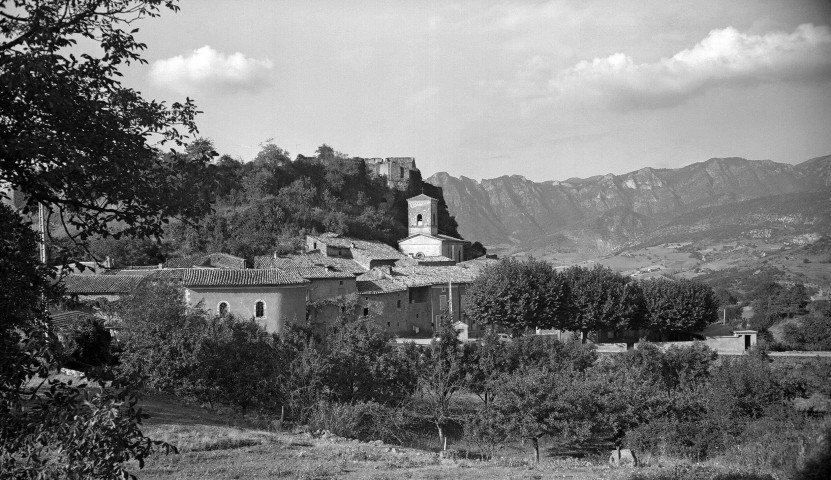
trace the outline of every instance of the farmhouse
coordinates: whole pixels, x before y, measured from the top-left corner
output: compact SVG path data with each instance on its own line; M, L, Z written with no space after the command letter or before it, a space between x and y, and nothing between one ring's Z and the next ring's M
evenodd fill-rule
M283 331L287 323L305 323L305 317L307 288L310 282L304 278L278 269L247 269L243 270L221 269L184 269L181 282L185 290L185 298L189 305L201 305L209 311L219 315L234 314L244 319L252 318L270 332L279 333Z

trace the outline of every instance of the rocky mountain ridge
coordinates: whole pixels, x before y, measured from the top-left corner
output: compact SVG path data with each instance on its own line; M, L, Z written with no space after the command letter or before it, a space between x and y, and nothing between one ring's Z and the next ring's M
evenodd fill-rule
M676 169L643 168L623 175L607 175L561 181L534 182L518 175L476 181L464 176L457 178L441 171L426 181L442 188L449 210L459 223L459 231L464 237L507 252L530 251L546 246L584 249L589 253L602 254L655 234L664 225L671 225L675 232L683 231L683 220L692 213L714 207L770 198L774 204L779 197L787 198L788 208L800 210L799 196L816 192L831 192L831 155L793 165L764 160L749 160L742 158L715 158ZM757 202L755 213L765 214L765 201ZM777 215L799 214L799 211L777 211ZM722 223L730 221L726 216L719 216ZM812 197L808 202L818 202L818 197ZM692 215L699 224L702 220Z

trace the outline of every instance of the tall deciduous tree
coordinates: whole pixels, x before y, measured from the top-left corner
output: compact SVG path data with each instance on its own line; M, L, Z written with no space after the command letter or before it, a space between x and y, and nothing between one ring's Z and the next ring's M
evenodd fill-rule
M564 272L569 282L574 311L568 322L568 329L581 332L584 342L589 333L602 329L615 330L637 328L643 314L643 301L641 292L637 284L608 268L598 265L591 269L587 269L577 266L571 267Z
M572 311L569 288L564 276L557 273L545 262L532 259L523 261L507 258L494 265L486 267L473 283L467 291L468 300L467 313L472 320L483 325L498 325L510 328L516 337L528 329L539 328L564 328Z
M3 93L0 100L0 180L25 193L29 211L44 203L58 216L68 232L82 241L96 234L160 235L168 217L201 215L209 208L207 199L196 186L203 178L207 155L161 154L163 144L184 145L186 132L196 132L194 118L198 111L190 100L170 105L143 99L138 92L120 84L121 66L147 62L139 54L146 47L133 37L137 29L126 30L137 19L158 16L162 8L179 9L172 0L90 0L80 1L48 0L32 2L0 0L0 83ZM96 43L102 54L71 53L80 39Z
M655 279L642 282L641 287L643 291L646 311L646 318L648 327L659 331L663 339L669 332L680 331L691 332L703 329L708 324L717 320L718 301L711 287L699 282L684 280L673 281L661 279Z
M58 217L66 232L81 243L96 235L159 236L169 216L199 216L210 207L198 184L204 179L206 157L160 152L163 144L184 145L186 132L195 132L196 108L190 100L171 105L143 99L138 92L120 84L120 67L144 61L139 54L146 46L134 39L136 19L158 16L163 8L178 10L174 0L44 0L38 1L0 0L0 137L0 185L10 186L26 195L26 211L32 212L42 203ZM22 234L19 218L11 218L4 209L2 225L0 280L5 295L17 286L25 291L14 299L15 307L3 310L0 359L0 472L13 478L89 477L112 478L126 476L125 461L138 459L140 466L155 445L139 431L141 416L125 384L119 379L97 393L52 379L46 385L48 396L28 389L28 382L36 375L46 376L55 364L46 331L42 327L45 318L38 291L48 283L47 273L33 260L33 237ZM88 54L74 48L80 39L93 46ZM7 244L16 234L23 242ZM23 395L35 402L23 406Z

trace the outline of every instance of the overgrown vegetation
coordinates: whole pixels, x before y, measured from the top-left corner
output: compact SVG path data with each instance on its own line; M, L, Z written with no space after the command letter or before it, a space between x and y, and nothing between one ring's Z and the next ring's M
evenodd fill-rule
M462 443L484 458L492 458L505 448L525 438L538 459L549 445L579 445L590 439L633 449L643 456L697 460L717 457L761 471L795 474L809 459L822 424L814 411L796 408L796 400L829 392L822 376L808 367L797 370L776 367L761 353L735 358L721 358L702 344L664 351L646 342L623 354L604 356L579 341L561 342L549 336L520 336L504 343L492 332L479 343L462 344L447 317L430 347L393 348L384 334L369 319L342 318L323 339L295 327L280 335L268 335L252 322L226 318L210 318L197 309L187 310L174 286L158 284L155 292L141 292L126 302L124 321L160 322L165 329L145 325L138 334L125 329L121 369L148 375L148 386L202 402L220 403L245 412L274 417L283 414L287 422L347 437L444 448ZM155 365L176 359L184 368L159 368ZM164 316L176 311L188 321L170 322ZM141 295L152 295L156 302L145 303Z

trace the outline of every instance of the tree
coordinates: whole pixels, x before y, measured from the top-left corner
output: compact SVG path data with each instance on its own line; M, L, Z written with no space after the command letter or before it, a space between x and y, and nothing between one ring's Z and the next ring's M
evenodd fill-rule
M144 46L125 27L140 18L158 16L162 7L178 10L174 2L162 0L90 0L82 2L51 1L14 3L18 8L0 17L0 83L5 94L0 99L0 146L0 180L25 193L29 212L44 202L59 219L68 234L82 241L94 235L160 235L168 216L200 216L210 205L195 185L201 183L207 158L176 154L161 155L159 147L169 141L182 146L186 138L180 130L195 133L196 106L189 100L171 105L143 99L138 92L120 84L120 66L146 62L139 55ZM101 46L102 56L86 54L76 56L67 52L81 37ZM1 0L0 7L4 8L9 1Z
M636 283L608 268L598 265L591 270L576 266L567 269L564 273L569 283L574 312L567 323L567 329L581 332L581 337L584 342L591 331L595 332L601 329L618 330L638 328L643 312L643 301L641 292Z
M441 316L436 329L437 337L433 340L422 365L419 369L419 383L426 414L436 426L440 442L446 446L445 428L448 421L454 418L451 403L453 399L465 385L465 373L463 353L458 337L458 332L453 328L451 316L445 314Z
M199 366L199 353L208 337L208 324L205 312L187 307L182 289L169 282L160 281L144 283L117 306L119 320L119 339L124 347L120 357L120 369L125 376L136 375L145 377L147 387L157 390L191 395L196 387L193 382L194 373Z
M520 371L510 375L506 374L498 383L499 387L493 403L493 410L511 434L517 437L531 440L536 462L540 460L539 441L541 437L550 435L568 439L582 439L588 437L598 412L597 400L590 390L590 385L581 374L571 371L555 371L533 368Z
M692 332L701 330L711 323L717 320L718 301L710 287L702 283L688 280L673 281L661 279L655 279L641 282L646 310L646 323L649 328L657 330L663 339L671 332Z
M126 475L125 461L136 458L140 463L161 444L143 436L139 428L143 416L135 406L128 380L116 379L109 388L102 388L100 393L53 379L37 383L29 383L35 377L48 378L50 371L58 366L54 336L50 334L43 299L53 298L51 271L37 260L37 239L29 224L5 205L0 205L0 297L0 320L0 470L5 478L89 477L114 478Z
M397 405L409 398L417 387L417 372L410 368L410 363L389 344L389 336L372 318L360 318L352 320L341 320L327 336L327 348L331 369L328 383L335 399L340 402L347 403L358 401L372 401L388 405Z
M87 370L105 365L112 361L112 337L110 333L105 327L103 320L93 317L87 317L73 326L66 336L65 347L66 351L67 365L71 368L81 370Z
M553 270L547 263L532 259L523 262L511 258L507 258L494 265L487 266L471 285L467 291L468 300L467 313L472 320L483 325L500 325L511 329L516 338L528 329L539 328L563 328L572 311L568 285L564 277Z
M50 215L55 216L71 238L82 244L94 236L160 236L169 216L196 217L208 210L209 204L201 188L207 160L173 152L163 155L160 149L164 144L184 145L187 133L195 132L196 108L190 100L171 105L143 99L138 92L120 84L121 66L144 62L139 53L145 48L127 28L138 19L158 16L163 8L178 10L174 0L90 0L74 2L55 0L32 2L0 0L0 175L0 183L22 192L26 198L25 214L45 204ZM11 477L114 477L127 475L124 462L136 458L140 465L158 444L143 436L139 428L141 418L127 381L119 378L98 393L52 379L31 390L27 384L36 374L45 378L56 364L40 293L49 293L50 274L34 260L34 236L23 234L24 224L4 208L2 214L0 284L11 303L0 321L3 346L0 355L0 471ZM69 51L81 38L97 47L77 56ZM23 394L34 402L23 407Z

